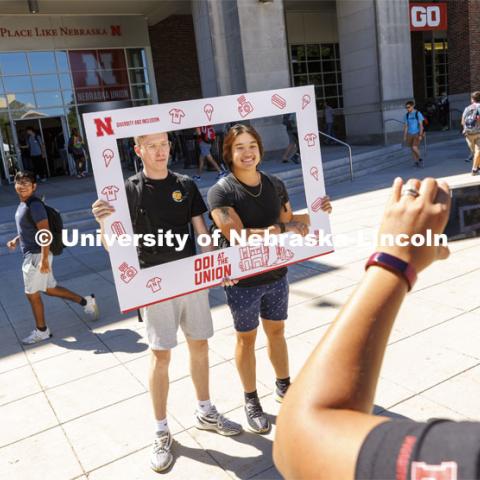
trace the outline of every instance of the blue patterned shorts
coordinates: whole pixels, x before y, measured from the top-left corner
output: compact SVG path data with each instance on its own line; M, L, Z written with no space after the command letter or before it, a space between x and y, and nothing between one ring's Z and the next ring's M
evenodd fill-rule
M269 320L286 320L288 316L288 306L289 286L286 275L284 277L272 283L266 285L247 287L242 287L234 286L225 288L227 299L234 321L235 330L241 332L247 332L256 329L259 325L259 315L262 319Z

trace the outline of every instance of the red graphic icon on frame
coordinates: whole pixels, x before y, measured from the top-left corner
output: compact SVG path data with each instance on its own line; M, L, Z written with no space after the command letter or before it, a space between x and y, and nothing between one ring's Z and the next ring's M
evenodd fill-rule
M206 115L209 122L211 121L214 110L214 109L213 105L209 104L206 104L204 107L204 112Z
M243 118L250 114L252 112L253 112L254 108L252 103L248 101L244 95L241 95L237 100L238 104L239 103L238 107L238 111L241 117Z
M105 163L105 167L106 165L107 169L111 161L114 157L114 152L110 149L105 149L104 151L103 149L102 156L103 158Z
M169 111L169 115L171 116L171 122L174 124L181 124L183 117L185 117L185 114L183 110L177 108L173 108Z
M311 208L313 212L318 212L320 209L321 211L323 197L319 197L311 203Z
M311 176L313 176L317 182L319 178L319 171L317 167L316 166L312 166L314 167L311 167L310 172Z
M314 133L308 133L304 136L304 140L307 142L307 146L310 147L314 147L317 137L318 136Z
M279 95L278 94L274 94L271 98L271 103L275 106L280 109L284 109L286 107L287 103L285 99Z
M310 95L306 94L302 96L302 110L303 110L311 103L311 99Z
M127 284L136 276L138 272L137 271L133 266L129 266L126 262L123 262L118 268L121 273L120 274L120 278L123 282Z
M275 252L277 257L273 264L274 265L276 265L290 261L294 256L294 254L291 250L286 248L287 247L276 246L275 248Z
M109 202L117 200L117 192L119 192L119 188L115 185L111 185L109 186L105 186L101 191L102 195L104 195Z
M161 278L157 277L154 277L147 281L146 287L151 289L152 293L155 293L161 290Z
M254 269L268 266L269 255L269 251L268 247L264 246L250 246L246 247L240 247L240 262L239 266L242 272L248 271Z
M112 223L111 228L112 232L118 236L126 234L126 233L125 229L123 225L120 221L116 221Z

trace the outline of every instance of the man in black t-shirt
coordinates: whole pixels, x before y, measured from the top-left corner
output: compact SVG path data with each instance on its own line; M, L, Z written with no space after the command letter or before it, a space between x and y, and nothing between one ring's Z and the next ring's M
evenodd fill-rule
M185 335L191 358L191 374L198 401L198 405L195 414L196 427L200 429L213 430L223 435L236 435L242 431L241 426L225 418L210 401L209 386L208 339L214 334L208 298L208 289L151 305L140 310L145 321L147 336L152 355L150 370L150 391L155 418L155 428L156 434L151 455L151 468L158 472L168 469L173 461L171 450L172 439L167 422L168 370L170 359L170 350L177 345L177 332L180 325ZM171 232L187 239L184 245L150 247L142 244L138 248L140 266L146 268L196 254L194 234L209 234L203 218L206 206L194 181L185 176L169 171L167 165L170 148L167 132L135 137L135 152L143 161L143 171L126 180L125 188L135 234L153 234ZM114 210L106 201L98 200L92 205L92 211L103 232L105 220ZM175 251L178 246L183 247L180 251Z

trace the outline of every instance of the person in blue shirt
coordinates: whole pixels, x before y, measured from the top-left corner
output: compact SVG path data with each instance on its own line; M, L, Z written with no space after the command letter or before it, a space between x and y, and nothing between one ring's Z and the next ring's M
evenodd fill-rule
M405 122L403 140L405 144L411 148L414 161L416 167L424 168L419 147L421 142L424 137L424 129L423 125L424 119L423 114L415 109L415 103L412 101L407 101L405 105L407 112L404 120Z

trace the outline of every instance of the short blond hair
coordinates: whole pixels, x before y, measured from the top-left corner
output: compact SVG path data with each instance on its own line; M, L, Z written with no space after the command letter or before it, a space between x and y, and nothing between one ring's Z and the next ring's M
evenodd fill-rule
M163 132L158 132L151 134L142 135L133 137L134 138L134 142L136 146L140 146L141 142L141 140L147 137L152 135L165 133L167 135L167 139L169 139L169 132L165 131L161 131Z

